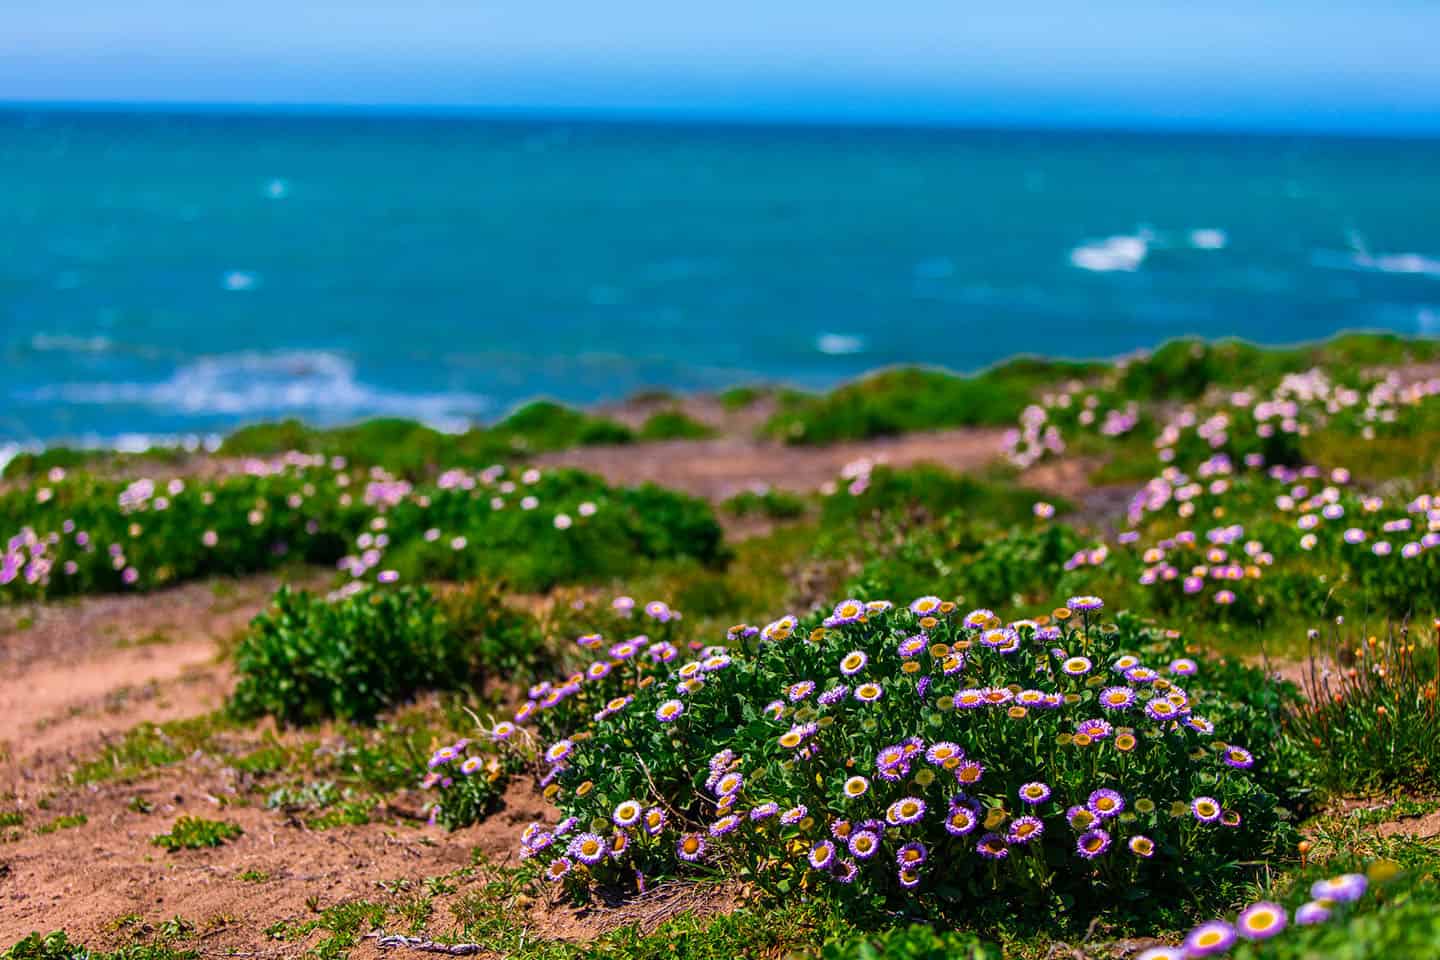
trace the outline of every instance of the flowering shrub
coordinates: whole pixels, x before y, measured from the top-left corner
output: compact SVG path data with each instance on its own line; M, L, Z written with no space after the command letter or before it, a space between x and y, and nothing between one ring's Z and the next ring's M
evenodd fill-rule
M386 707L423 689L455 688L475 679L480 661L475 655L478 638L448 618L427 589L363 590L333 601L284 587L276 595L270 607L255 618L235 653L240 678L229 705L242 718L269 714L286 723L308 723L330 716L368 722ZM512 623L504 623L507 646L528 640L538 647L538 630L527 635Z
M1203 667L1178 653L1175 638L1126 616L1104 624L1099 599L1080 597L1052 616L1005 624L987 609L961 615L951 604L926 596L901 610L882 602L844 601L827 617L731 631L741 648L711 648L676 668L674 647L611 653L549 696L569 706L545 712L548 725L567 733L544 750L549 789L565 816L559 825L533 824L521 837L523 856L537 858L547 876L579 886L631 876L642 881L703 866L738 873L776 891L826 886L868 897L926 895L943 904L997 894L1048 903L1144 898L1160 891L1202 891L1286 834L1276 800L1254 768L1265 759L1254 752L1273 732L1242 708L1206 694ZM620 696L603 682L617 674L633 678ZM1238 723L1223 730L1213 716Z
M218 477L120 482L58 471L39 484L0 495L0 513L18 527L0 549L0 602L106 591L148 589L196 577L267 570L291 560L338 564L340 571L359 583L414 578L504 577L518 589L544 589L556 583L626 573L653 559L686 556L711 564L723 554L722 534L708 506L699 500L651 486L617 489L582 471L529 469L513 473L498 465L476 473L449 469L433 483L416 485L378 470L355 471L343 459L293 454L272 462L246 462L242 472Z

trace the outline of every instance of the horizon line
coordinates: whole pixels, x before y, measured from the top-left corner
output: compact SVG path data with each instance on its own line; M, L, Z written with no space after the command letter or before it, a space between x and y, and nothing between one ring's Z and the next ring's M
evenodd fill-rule
M872 111L846 116L835 111L800 111L697 108L590 107L539 105L384 103L321 101L241 101L16 99L0 98L0 113L47 112L81 114L132 114L257 117L289 114L322 118L381 116L397 119L451 118L517 122L531 121L623 126L716 127L812 130L832 129L994 133L1137 135L1191 137L1216 136L1273 139L1301 137L1355 140L1440 140L1440 122L1405 129L1383 128L1372 130L1351 126L1300 125L1285 127L1253 123L1195 120L1133 119L1128 122L1100 117L1092 121L1071 117L1051 123L1029 118L967 117L936 112L929 116L887 116Z

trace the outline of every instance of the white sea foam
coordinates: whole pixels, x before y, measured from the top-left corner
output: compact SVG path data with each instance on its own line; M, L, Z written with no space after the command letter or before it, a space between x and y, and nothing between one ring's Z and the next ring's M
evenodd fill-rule
M87 405L130 404L192 414L249 417L304 413L333 419L392 414L418 419L441 429L461 429L491 406L489 399L469 392L411 393L376 388L358 381L352 362L338 354L322 351L283 351L279 352L248 352L202 357L176 370L169 379L158 383L113 382L57 384L34 391L35 401Z
M54 335L50 334L36 333L30 339L30 348L38 352L103 353L111 349L113 343L109 338L99 335L87 337L58 334Z
M1151 238L1147 231L1132 235L1118 235L1078 246L1070 252L1070 263L1077 268L1098 272L1133 272L1139 269L1148 254Z
M860 336L835 333L821 333L815 340L816 349L820 352L830 355L851 355L861 353L865 348L865 341Z
M1188 235L1189 243L1193 248L1207 250L1216 250L1223 249L1228 243L1228 236L1223 230L1210 228L1192 229Z
M285 199L289 193L289 184L283 179L276 178L269 181L265 188L265 195L271 199L278 200Z
M249 272L236 270L225 273L222 278L222 287L228 291L239 292L252 290L258 285L259 279L256 274Z
M1399 275L1414 275L1440 277L1440 259L1417 253L1372 254L1363 250L1344 253L1321 250L1312 255L1312 263L1321 267L1372 273Z

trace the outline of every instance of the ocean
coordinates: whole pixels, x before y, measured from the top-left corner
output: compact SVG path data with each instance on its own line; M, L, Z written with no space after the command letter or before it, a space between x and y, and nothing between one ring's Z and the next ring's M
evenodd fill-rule
M321 424L397 414L452 428L495 419L529 397L591 404L645 388L708 389L761 380L824 388L876 366L918 362L971 371L1019 352L1108 358L1190 333L1288 344L1357 328L1440 335L1440 140L1414 140L640 123L473 115L45 109L0 108L0 446L72 442L134 446L152 439L208 436L250 421L295 416Z

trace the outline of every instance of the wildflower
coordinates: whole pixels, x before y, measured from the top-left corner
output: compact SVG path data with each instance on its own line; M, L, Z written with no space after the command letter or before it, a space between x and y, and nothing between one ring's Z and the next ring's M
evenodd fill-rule
M852 599L846 599L837 604L832 611L832 616L826 620L826 626L841 626L856 623L864 619L866 611L865 606L862 602Z
M840 672L847 676L852 676L864 668L868 662L868 657L864 652L858 650L848 653L840 662Z
M706 849L706 841L701 834L689 833L678 839L676 845L676 853L679 858L688 862L696 862L702 858Z
M977 843L977 852L986 859L999 860L1008 857L1009 851L1004 838L1000 833L990 832L983 835Z
M901 641L897 647L897 653L904 659L909 659L918 656L926 647L926 638L920 635L914 635Z
M979 608L968 612L962 620L962 625L968 629L975 630L983 629L988 625L998 619L993 611L985 608Z
M1253 756L1249 751L1237 746L1230 746L1224 751L1222 759L1225 764L1235 769L1247 769L1253 766L1254 762Z
M1072 611L1082 613L1088 613L1097 611L1103 608L1103 599L1093 596L1078 596L1067 599L1067 608Z
M863 796L869 789L869 781L863 776L856 775L851 777L845 781L843 788L846 797L853 799Z
M1086 859L1095 859L1107 851L1110 845L1111 839L1109 832L1099 828L1094 828L1080 835L1076 844L1077 854Z
M664 702L657 709L655 715L658 720L663 723L671 723L685 712L684 703L676 698Z
M777 815L779 812L778 804L773 801L766 801L753 807L749 812L749 819L753 822L758 822Z
M978 822L976 814L968 808L963 806L950 808L945 821L945 826L948 833L955 836L963 836L974 830Z
M1076 728L1077 733L1088 737L1093 740L1106 739L1113 731L1112 725L1101 719L1090 719L1079 722Z
M853 882L858 874L858 867L853 860L846 858L840 858L836 863L832 875L837 882L848 885Z
M654 836L662 832L667 822L667 813L659 807L652 807L645 812L643 827L647 834Z
M1353 902L1359 899L1367 889L1367 879L1361 874L1344 874L1336 877L1319 881L1312 885L1311 895L1314 899L1338 902Z
M897 879L899 883L903 888L910 889L919 885L921 878L919 871L911 868L902 868L897 873Z
M1046 801L1051 795L1051 788L1043 782L1030 782L1021 786L1018 792L1020 800L1029 805L1037 805Z
M829 706L836 704L845 698L850 693L850 688L843 684L837 684L818 696L817 701L820 705Z
M985 696L983 690L969 688L958 691L953 698L953 704L956 709L973 709L985 705Z
M924 596L913 601L909 606L910 611L918 617L929 616L939 609L941 603L940 598L933 596Z
M893 826L917 823L923 817L926 810L926 805L924 801L915 797L905 797L891 804L886 810L886 821Z
M744 777L739 772L731 772L725 774L718 779L714 789L717 796L722 797L729 797L737 794L744 784Z
M1093 666L1091 661L1087 658L1083 656L1075 656L1064 661L1061 668L1063 672L1070 676L1082 676L1089 673Z
M1123 675L1128 671L1140 665L1140 661L1137 656L1126 654L1116 659L1111 668L1115 672Z
M897 866L904 868L916 867L924 863L929 855L925 845L917 841L908 843L899 848L896 855Z
M605 840L596 833L586 832L578 835L572 839L566 851L569 855L588 865L596 864L604 857L606 850Z
M1156 698L1146 703L1145 712L1148 717L1155 721L1162 722L1175 719L1180 710L1168 700Z
M984 773L984 766L976 761L968 760L961 763L956 769L955 777L958 783L968 786L979 783Z
M1209 735L1213 733L1215 728L1212 722L1202 717L1192 715L1185 718L1182 722L1185 726L1194 731L1205 735Z
M963 749L956 744L946 741L940 741L930 746L925 755L927 761L936 766L943 766L952 761L963 759L964 755Z
M1183 949L1165 946L1159 946L1146 949L1136 956L1134 960L1186 960Z
M1024 816L1017 819L1011 824L1007 840L1013 844L1027 844L1041 837L1044 832L1044 822L1038 818L1033 816Z
M880 835L873 829L860 829L851 834L847 845L851 854L857 858L863 860L873 857L878 851L880 843Z
M1313 925L1328 921L1332 916L1332 912L1329 906L1324 902L1310 901L1296 909L1294 918L1297 925Z
M552 764L561 762L571 755L573 751L574 745L572 741L567 739L563 739L546 750L545 759Z
M721 817L710 825L709 831L712 837L722 837L733 831L737 826L739 822L739 817L731 813Z
M854 693L855 699L865 703L871 703L877 701L883 695L883 691L880 685L873 683L865 683L856 687Z
M1135 691L1127 686L1111 686L1102 690L1099 695L1099 702L1102 708L1113 711L1117 711L1126 709L1133 705L1136 699Z
M559 881L572 870L573 862L567 857L560 857L549 864L546 871L547 880Z
M1221 806L1213 797L1202 796L1194 799L1191 804L1190 809L1197 820L1204 823L1214 823L1220 819L1222 812Z
M1263 901L1250 905L1237 916L1236 929L1240 935L1252 940L1267 939L1282 931L1287 923L1287 915L1284 907L1272 902Z
M822 870L828 868L835 857L836 849L835 844L827 840L823 840L816 843L811 849L808 859L812 867L818 870Z
M1230 925L1222 921L1211 921L1195 927L1185 939L1184 944L1187 958L1201 958L1225 952L1235 943L1237 937L1235 929Z
M1106 788L1102 788L1091 793L1088 799L1087 806L1089 810L1102 820L1115 816L1124 811L1126 805L1123 795L1113 790Z
M780 815L781 824L792 825L799 823L807 815L808 811L805 805L800 804L787 810Z
M1171 661L1168 668L1171 673L1178 676L1192 676L1198 672L1198 667L1195 661L1187 658L1181 658Z

